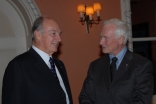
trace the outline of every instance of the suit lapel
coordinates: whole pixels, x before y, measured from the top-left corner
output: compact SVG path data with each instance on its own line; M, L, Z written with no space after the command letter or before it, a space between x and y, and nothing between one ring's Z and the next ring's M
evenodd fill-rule
M107 54L102 62L102 67L100 68L104 68L106 69L101 69L102 71L102 75L104 75L104 80L107 87L109 91L111 83L110 69L110 59L108 54Z
M71 95L70 88L67 75L66 72L66 71L65 67L63 63L59 63L61 62L59 61L53 57L55 64L56 65L59 72L62 78L66 91L68 95L70 102L72 100Z
M65 70L64 68L66 67L62 66L62 63L61 65L59 61L58 61L54 58L53 57L56 67L57 65L57 68L62 78L64 84L67 90L68 87L66 86L68 82L66 81L68 81Z
M54 62L62 78L62 81L65 77L64 74L66 73L62 72L65 70L63 66L61 66L63 65L59 63L61 62L59 62L53 57Z
M120 64L118 69L115 74L114 79L111 85L111 86L115 86L113 85L116 84L122 77L127 71L129 68L131 66L133 57L131 52L128 50L127 51L121 63Z
M32 57L33 63L32 63L35 68L33 69L35 70L39 73L44 80L46 84L47 82L48 86L53 86L53 83L59 83L56 79L52 73L49 68L43 60L38 54L38 53L31 48L29 51L30 52Z

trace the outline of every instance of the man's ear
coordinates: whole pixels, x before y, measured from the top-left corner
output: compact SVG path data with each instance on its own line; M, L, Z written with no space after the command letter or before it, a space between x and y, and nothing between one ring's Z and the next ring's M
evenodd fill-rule
M40 32L36 30L35 29L34 34L36 40L40 40L41 36Z
M119 44L123 44L124 42L125 37L124 36L120 36L118 39Z

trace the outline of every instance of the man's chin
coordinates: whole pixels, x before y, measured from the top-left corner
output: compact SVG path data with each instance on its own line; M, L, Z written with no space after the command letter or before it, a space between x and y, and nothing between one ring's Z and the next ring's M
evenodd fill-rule
M55 49L54 52L57 52L59 50Z
M109 52L105 50L102 50L102 52L106 54L107 53Z
M54 53L58 51L58 49L56 47L54 50L54 48L50 51Z

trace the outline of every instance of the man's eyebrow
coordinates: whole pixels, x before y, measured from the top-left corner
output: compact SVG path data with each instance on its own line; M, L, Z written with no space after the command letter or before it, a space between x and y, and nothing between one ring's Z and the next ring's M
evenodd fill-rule
M49 31L58 32L57 30L56 30L51 30ZM63 31L60 31L59 34L62 34Z
M49 30L52 31L56 32L56 30Z

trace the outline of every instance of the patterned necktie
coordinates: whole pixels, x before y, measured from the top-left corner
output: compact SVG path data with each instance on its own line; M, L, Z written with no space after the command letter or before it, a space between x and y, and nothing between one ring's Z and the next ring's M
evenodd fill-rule
M50 57L49 61L51 66L50 69L56 78L58 79L57 76L54 63L53 59Z
M110 66L111 74L111 83L113 80L114 74L117 69L116 66L116 61L119 60L115 57L113 57L112 60L112 62Z

